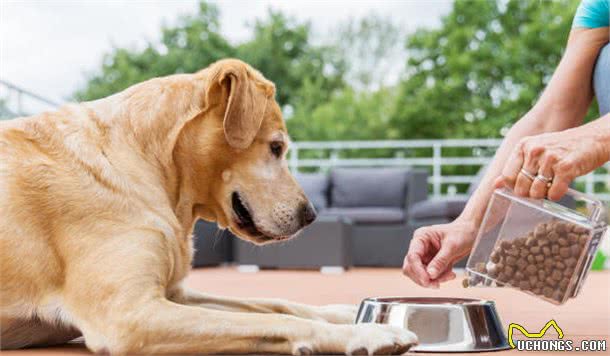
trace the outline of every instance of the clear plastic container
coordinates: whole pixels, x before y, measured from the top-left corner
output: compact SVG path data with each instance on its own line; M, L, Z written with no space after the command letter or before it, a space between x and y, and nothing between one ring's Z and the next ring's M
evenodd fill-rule
M466 268L468 278L466 282L468 286L483 286L510 287L541 298L555 304L563 304L569 299L577 296L597 251L600 241L606 230L606 224L601 220L603 205L599 200L571 189L567 195L576 202L585 205L577 211L548 200L539 200L517 197L509 189L500 189L495 191L489 204Z

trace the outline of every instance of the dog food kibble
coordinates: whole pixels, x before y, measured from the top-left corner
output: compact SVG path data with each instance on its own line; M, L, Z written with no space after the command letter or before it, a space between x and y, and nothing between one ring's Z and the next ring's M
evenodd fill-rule
M511 241L501 240L494 248L487 262L480 262L475 265L476 275L472 275L463 281L464 287L482 284L490 285L494 282L490 278L494 279L497 286L507 285L561 302L567 294L572 292L571 282L574 275L576 266L589 239L589 233L586 228L573 224L561 221L552 221L537 225L533 230L524 236L516 238Z

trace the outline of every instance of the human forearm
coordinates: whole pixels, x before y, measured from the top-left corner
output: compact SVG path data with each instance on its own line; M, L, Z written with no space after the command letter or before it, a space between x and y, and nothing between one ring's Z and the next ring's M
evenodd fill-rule
M571 31L565 53L562 58L546 88L532 110L545 112L561 119L550 123L549 131L555 131L579 125L582 121L587 111L593 97L592 80L592 72L600 50L609 40L607 27L597 29L576 29Z
M477 189L469 200L459 219L469 221L478 226L481 222L486 207L490 197L494 189L494 182L497 177L501 175L504 165L512 151L513 148L523 137L543 132L546 128L538 118L538 116L530 112L515 124L509 131L507 135L498 149L493 160L489 165L486 172Z
M465 221L469 221L476 225L480 223L489 199L493 191L495 179L500 176L513 148L525 137L532 136L548 132L560 131L574 127L582 123L593 96L591 85L592 70L601 47L608 42L608 29L595 29L593 30L576 30L572 31L565 54L562 59L546 89L534 107L520 120L512 127L496 154L477 190L471 198L460 218Z

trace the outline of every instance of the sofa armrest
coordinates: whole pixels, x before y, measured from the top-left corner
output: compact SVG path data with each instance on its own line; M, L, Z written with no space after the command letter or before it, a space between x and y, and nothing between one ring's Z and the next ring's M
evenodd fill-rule
M426 200L428 196L428 174L427 170L423 169L413 169L409 171L408 176L407 184L408 184L406 191L407 194L405 202L405 216L407 216L411 207L417 202Z
M459 216L468 202L468 198L453 198L431 199L414 204L408 214L408 221L412 222L415 221L421 221L439 219L445 219L450 222Z

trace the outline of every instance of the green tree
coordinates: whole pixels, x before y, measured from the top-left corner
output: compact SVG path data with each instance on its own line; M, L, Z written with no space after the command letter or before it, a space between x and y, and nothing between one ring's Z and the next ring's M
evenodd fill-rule
M153 77L186 72L195 72L222 58L231 57L241 58L258 69L269 79L276 83L278 100L281 105L293 104L304 82L309 81L316 82L325 101L334 90L343 86L343 63L333 55L332 49L312 44L310 24L301 23L278 12L270 11L267 18L257 21L253 27L253 35L251 39L234 47L220 34L219 11L215 5L201 2L197 14L180 17L176 26L167 26L162 29L162 35L159 43L150 43L142 50L116 48L104 58L101 69L89 78L84 88L75 93L75 97L80 100L91 100L106 96L126 88L131 85Z
M133 84L155 77L184 72L194 72L222 58L235 56L236 51L220 33L219 14L217 6L201 2L198 13L180 18L176 27L162 27L162 37L160 43L150 43L142 50L132 50L124 48L115 48L112 53L105 55L102 66L99 72L91 76L84 87L75 93L75 98L79 100L91 100L100 98L122 90Z
M253 28L253 38L237 47L237 56L262 72L265 76L276 84L277 90L277 99L280 104L294 106L298 96L303 94L300 90L305 82L315 82L324 100L335 90L343 86L344 62L334 54L334 49L327 46L313 45L311 35L311 28L309 23L301 23L279 12L269 11L268 16L265 20L257 20Z
M481 0L475 1L456 0L453 9L442 21L442 25L439 29L419 30L407 39L407 48L410 55L406 69L407 79L401 84L399 97L392 120L392 126L399 130L401 138L497 137L529 109L539 96L558 63L565 45L578 0L558 1L534 1L512 0L506 2Z
M373 92L358 91L348 88L334 94L329 100L322 102L310 110L304 110L299 108L293 117L287 121L289 130L294 141L311 140L321 141L330 140L358 140L387 139L393 130L389 125L392 112L392 104L395 100L395 90L383 89ZM304 93L311 92L311 96L315 97L318 93L316 85L307 85L303 89Z

